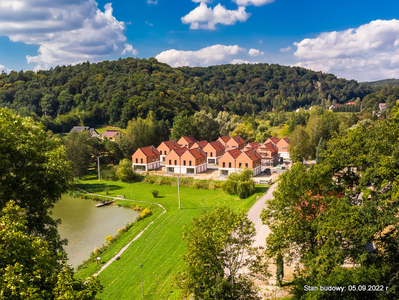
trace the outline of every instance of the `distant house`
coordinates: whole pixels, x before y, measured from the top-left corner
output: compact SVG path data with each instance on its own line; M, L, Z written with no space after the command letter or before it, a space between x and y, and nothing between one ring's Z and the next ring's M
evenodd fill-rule
M221 136L223 137L219 137L217 141L219 141L225 148L226 150L227 143L230 139L230 137L228 136Z
M207 167L206 154L201 148L191 149L190 150L185 147L182 147L177 149L173 150L166 156L165 169L167 173L183 174L190 175L194 175L206 171Z
M257 142L251 142L253 143L249 143L244 147L244 151L253 150L259 151L260 150L260 146L262 146Z
M99 133L93 128L91 128L87 126L74 126L71 130L70 132L74 132L89 131L92 137L98 137L99 135Z
M281 139L277 144L278 152L280 157L286 158L290 159L289 148L290 143L288 137Z
M262 158L265 163L273 166L277 164L279 156L278 149L272 142L266 142L260 146L260 148L259 152Z
M226 143L226 150L239 149L243 149L245 146L245 142L240 136L236 136L232 138Z
M335 108L339 107L339 105L340 104L336 103L334 104L333 104L329 106L329 110L333 110Z
M382 111L386 109L386 103L379 103L379 110Z
M196 141L190 148L190 149L194 149L199 148L204 149L204 147L209 143L205 140L203 141Z
M344 105L355 105L355 102L348 102Z
M105 140L109 140L115 142L120 142L126 134L118 130L107 130L102 134L100 135L100 139Z
M196 139L192 136L184 136L179 139L178 144L182 147L188 147L186 148L190 149L192 145L196 142Z
M280 141L279 140L278 138L274 136L275 137L271 137L266 140L264 144L271 142L272 143L275 145L278 145L276 144Z
M220 158L225 152L225 147L218 141L213 141L215 142L208 143L203 149L205 153L207 156L207 163L210 164L216 164L218 163Z
M141 171L143 172L160 168L160 154L158 150L153 146L146 146L148 147L143 147L136 150L136 151L132 156L132 166L134 171Z
M165 162L166 155L167 156L170 152L171 150L175 149L180 148L180 146L176 141L172 140L168 141L165 141L160 144L157 148L157 149L160 153L160 158L161 162Z
M243 170L244 168L248 168L252 170L253 172L253 176L255 176L261 173L261 155L255 150L247 150L249 151L244 151L239 155L237 159L238 169Z
M240 149L232 149L234 150L229 150L225 152L219 160L219 176L227 176L231 174L232 173L239 171L237 161L237 159L241 154L242 153Z

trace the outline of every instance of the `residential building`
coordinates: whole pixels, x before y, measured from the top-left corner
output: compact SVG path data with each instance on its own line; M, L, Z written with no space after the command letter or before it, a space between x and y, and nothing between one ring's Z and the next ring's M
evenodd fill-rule
M251 169L253 172L253 176L255 176L261 173L261 155L255 150L247 150L249 151L244 151L240 154L236 160L236 164L237 164L239 170L242 170L246 168Z
M210 164L218 164L220 158L225 152L225 148L219 140L216 141L212 142L211 142L206 145L203 149L205 153L207 156L207 163Z
M227 147L226 149L227 144L226 146L227 142L231 139L230 138L229 136L221 136L223 137L219 137L217 141L219 141L224 147L226 151Z
M171 141L165 141L160 144L157 148L157 149L160 153L160 159L162 163L166 161L165 160L166 156L170 153L171 150L180 148L179 144L174 140L169 140Z
M290 159L289 148L290 143L288 137L281 139L277 144L278 152L280 157L286 158Z
M386 109L386 103L379 103L379 110L382 111Z
M192 145L196 142L196 139L192 136L184 136L179 139L178 143L180 146L181 147L187 147L187 149L190 149Z
M201 148L191 149L190 150L185 147L180 148L171 150L171 152L166 156L165 169L166 172L169 173L192 175L203 172L207 170L206 154Z
M260 148L261 145L257 142L251 142L253 143L249 143L244 147L244 151L253 150L255 150L259 152Z
M99 134L96 130L96 129L88 127L89 126L74 126L71 130L70 132L74 132L89 131L91 135L91 137L98 137L99 135Z
M333 110L335 108L339 107L339 105L340 104L336 103L334 104L333 104L329 106L329 110Z
M240 136L236 136L232 138L226 143L226 150L239 149L243 149L245 146L245 142Z
M265 144L271 142L275 145L277 145L277 144L279 141L280 140L276 137L274 136L269 138L265 141L264 145Z
M136 151L132 156L132 166L134 171L143 172L160 168L160 154L158 150L153 146L146 146L148 147L143 147L136 150Z
M271 142L267 142L269 143L265 143L260 146L259 154L260 154L263 161L265 165L275 166L278 162L279 155L278 150L278 148Z
M204 149L204 147L209 143L205 140L203 141L196 141L190 148L190 149L194 149L199 148Z
M126 134L118 130L107 130L102 134L100 135L100 139L105 140L109 140L115 142L120 142Z
M232 173L239 171L237 161L237 159L241 154L242 153L240 149L232 149L234 150L229 150L225 152L219 160L219 176L227 176L231 174Z

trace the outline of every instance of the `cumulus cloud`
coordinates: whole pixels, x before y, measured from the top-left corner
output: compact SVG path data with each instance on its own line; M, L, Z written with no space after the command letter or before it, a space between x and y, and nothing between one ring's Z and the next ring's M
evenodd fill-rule
M374 80L378 79L399 77L399 21L394 19L392 20L376 20L354 29L350 29L342 31L326 32L313 39L305 39L300 42L293 44L298 48L294 54L300 61L297 65L316 70L327 72L331 72L341 77L352 78L359 80Z
M246 60L240 59L235 59L231 61L230 64L254 64L257 62L251 62Z
M73 64L85 61L97 61L113 55L123 55L127 53L138 54L131 44L126 43L126 37L124 36L125 24L115 19L111 4L106 4L102 12L94 0L61 0L57 1L47 0L1 0L0 5L0 35L8 36L11 41L39 45L38 56L26 56L28 63L36 63L36 69L62 64Z
M147 4L150 5L157 5L158 4L158 0L147 0Z
M162 52L155 57L158 61L166 63L173 67L186 66L208 66L210 65L227 63L231 60L231 56L237 55L245 50L245 48L242 48L237 45L215 45L195 51L181 51L173 49Z
M254 57L255 56L259 56L264 55L264 52L257 49L251 48L248 53L249 55Z
M192 0L192 2L197 3L211 3L214 1L212 0Z
M237 21L241 22L245 22L249 18L251 14L245 11L245 7L241 6L234 10L229 10L224 7L220 3L213 8L209 7L203 1L200 5L183 17L181 19L183 24L190 24L190 29L206 29L215 30L218 23L226 25L234 25Z
M272 3L276 0L233 0L237 5L244 6L248 6L252 5L257 6L263 6L263 5Z
M289 47L279 49L279 51L283 53L288 52L292 50L291 46L287 46Z

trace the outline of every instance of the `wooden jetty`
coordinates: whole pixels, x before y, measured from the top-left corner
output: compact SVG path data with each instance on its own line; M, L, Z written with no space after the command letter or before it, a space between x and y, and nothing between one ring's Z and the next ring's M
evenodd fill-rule
M108 205L114 202L114 199L107 201L101 201L100 203L96 204L96 207L101 207L107 205Z

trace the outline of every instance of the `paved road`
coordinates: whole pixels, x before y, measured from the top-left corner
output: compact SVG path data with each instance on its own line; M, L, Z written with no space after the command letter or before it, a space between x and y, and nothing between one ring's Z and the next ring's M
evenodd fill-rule
M262 209L266 207L265 202L273 198L273 191L276 189L278 182L270 187L267 193L260 198L251 208L248 212L248 218L255 224L256 234L255 239L253 245L255 247L266 246L266 242L265 240L269 233L271 232L267 225L263 225L260 216Z

